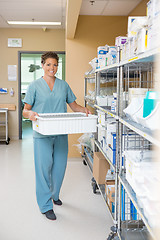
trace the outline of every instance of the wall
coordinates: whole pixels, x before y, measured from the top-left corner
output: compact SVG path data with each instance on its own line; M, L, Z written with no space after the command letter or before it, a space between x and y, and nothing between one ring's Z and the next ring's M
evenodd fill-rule
M132 11L130 12L129 16L146 16L146 15L147 9L146 11L147 6L147 2L149 2L149 0L142 0L138 6Z
M97 56L97 47L102 46L106 44L111 45L115 45L115 37L122 35L126 35L127 31L127 17L115 17L109 16L111 17L95 16L79 16L77 28L75 38L72 40L66 39L66 80L69 84L77 97L77 103L84 105L84 73L90 68L89 61ZM79 154L76 148L72 145L79 142L76 141L80 135L70 135L69 138L70 144L69 155L73 157L78 157Z
M14 97L12 97L8 94L4 95L0 94L0 103L12 103L16 105L16 111L9 111L9 137L18 139L18 135L19 129L18 122L18 80L15 82L9 82L7 72L8 65L18 65L18 51L46 51L50 50L55 51L65 51L65 31L57 29L55 30L48 30L47 29L45 33L42 29L6 29L0 28L0 51L1 55L0 68L0 87L5 87L9 89L13 86L15 93ZM8 38L22 38L23 44L22 48L7 48ZM18 77L18 70L17 75Z

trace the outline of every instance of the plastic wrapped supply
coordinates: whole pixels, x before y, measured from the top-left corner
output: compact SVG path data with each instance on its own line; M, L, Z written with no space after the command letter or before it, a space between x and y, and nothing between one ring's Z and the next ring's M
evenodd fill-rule
M96 58L92 59L89 63L94 70L96 70L98 67L98 60L99 59Z
M108 97L106 96L98 96L96 97L97 103L97 105L102 106L107 106L108 104Z
M113 64L117 62L117 47L115 46L110 46L109 49L109 51L107 55L108 55L108 64L106 65L110 65Z
M128 106L128 107L123 110L123 111L129 119L130 119L137 122L137 118L140 117L144 116L143 115L143 98L141 97L134 97L136 98L132 98L132 100Z
M107 60L108 46L106 45L104 46L99 46L97 49L98 63L98 68L103 68L101 67L107 66Z
M72 146L76 146L78 150L78 153L79 151L82 155L83 153L83 147L85 147L89 148L92 152L94 148L94 135L90 133L91 134L87 133L85 134L83 134L78 140L79 144L75 144Z

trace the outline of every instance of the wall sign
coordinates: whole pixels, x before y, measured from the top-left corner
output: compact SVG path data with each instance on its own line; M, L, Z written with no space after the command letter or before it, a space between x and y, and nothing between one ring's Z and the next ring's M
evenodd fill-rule
M17 65L8 65L8 81L17 81Z
M8 47L22 47L22 39L20 38L8 38Z

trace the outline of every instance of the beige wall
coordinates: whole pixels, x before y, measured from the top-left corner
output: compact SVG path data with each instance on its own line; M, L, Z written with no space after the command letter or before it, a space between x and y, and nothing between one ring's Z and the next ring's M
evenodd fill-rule
M130 12L129 16L145 16L147 11L147 2L149 2L149 0L142 0L140 4L132 11Z
M84 73L90 68L89 61L97 56L97 47L102 46L106 44L111 45L115 45L115 37L121 35L126 35L127 31L127 17L112 17L90 16L80 16L78 22L75 39L71 40L66 39L66 79L73 91L77 97L77 103L84 105ZM69 146L69 156L75 157L79 156L77 149L72 145L77 143L77 138L81 135L70 135L69 138L70 145Z
M16 111L9 111L9 138L18 138L18 133L19 129L18 122L18 80L15 82L9 82L7 72L8 65L18 65L18 51L46 51L50 50L55 51L65 51L65 30L48 30L45 32L41 29L4 29L0 28L0 51L1 55L0 68L0 87L5 87L9 89L13 86L15 93L13 98L8 94L4 95L0 94L0 103L14 103L16 106ZM8 38L22 38L23 44L22 48L7 48ZM18 71L17 76L18 78Z

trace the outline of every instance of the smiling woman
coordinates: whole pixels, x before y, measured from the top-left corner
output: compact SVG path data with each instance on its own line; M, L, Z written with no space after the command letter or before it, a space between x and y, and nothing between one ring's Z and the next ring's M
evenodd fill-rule
M66 169L68 152L68 134L58 135L43 135L33 130L34 146L35 172L36 178L36 190L37 202L39 206L41 213L45 214L46 217L51 220L55 220L56 216L53 210L53 203L57 205L62 205L62 202L59 198L60 191ZM29 85L24 101L25 104L23 112L23 116L31 120L31 121L35 121L39 113L67 113L67 103L73 111L76 112L81 112L86 113L87 117L90 112L87 108L81 106L76 103L76 96L75 96L67 82L63 81L56 77L56 75L58 68L58 61L59 59L57 54L52 52L45 52L41 57L41 62L44 73L42 77L34 81Z

